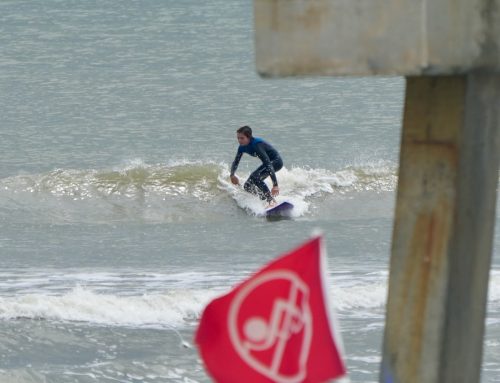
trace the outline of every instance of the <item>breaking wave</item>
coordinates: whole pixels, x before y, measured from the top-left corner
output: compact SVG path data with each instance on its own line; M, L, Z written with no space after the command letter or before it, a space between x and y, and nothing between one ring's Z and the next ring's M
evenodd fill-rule
M87 322L100 325L144 327L179 327L196 319L204 304L214 295L204 290L195 291L183 290L174 290L161 294L150 294L138 296L121 296L110 294L100 294L84 287L76 287L64 295L31 294L8 298L0 298L0 318L4 320L17 319L28 319Z
M244 279L247 275L216 275L201 273L160 274L154 273L129 274L125 273L90 273L64 274L37 272L31 275L15 273L17 280L4 285L0 284L0 320L46 320L60 322L86 322L93 325L122 326L131 327L179 328L196 325L203 309L209 301L229 291L235 284ZM388 274L387 270L368 273L337 272L330 279L330 299L341 318L368 318L383 321L387 294ZM490 314L500 310L500 275L498 270L493 270L491 276L488 302ZM2 277L8 277L7 273L2 273Z
M121 168L98 170L71 170L57 169L48 173L33 175L23 175L0 180L2 189L16 193L29 193L59 197L67 197L74 200L80 200L104 198L112 196L121 196L125 198L132 198L154 194L168 196L190 195L201 200L206 200L217 191L217 176L220 171L220 165L213 163L188 163L168 165L148 165L139 161L135 161L130 164Z
M207 218L227 214L230 199L234 200L237 206L253 215L264 215L264 203L228 181L230 167L224 163L188 161L166 164L147 164L137 160L116 168L106 169L56 169L47 173L19 175L0 179L0 208L27 212L31 221L39 219L55 222L64 221L77 221L106 222L139 220L151 222L165 222ZM337 171L299 167L283 168L278 174L282 199L289 200L295 205L294 214L299 217L310 213L310 205L324 196L341 196L359 192L379 192L394 191L396 183L396 168L389 164L381 163L358 166L349 166ZM247 178L250 172L239 171L242 182Z

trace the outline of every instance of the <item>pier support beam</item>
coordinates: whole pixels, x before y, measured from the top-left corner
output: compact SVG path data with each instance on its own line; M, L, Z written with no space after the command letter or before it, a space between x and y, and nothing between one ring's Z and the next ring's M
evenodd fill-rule
M386 383L467 383L480 382L480 374L489 271L491 262L500 151L500 75L474 72L462 75L407 77L407 83L401 147L399 178L391 260L387 313L380 381Z

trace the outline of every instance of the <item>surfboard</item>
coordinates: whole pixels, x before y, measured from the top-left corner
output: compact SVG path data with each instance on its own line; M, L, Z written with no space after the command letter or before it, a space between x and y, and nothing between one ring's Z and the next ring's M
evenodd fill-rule
M269 217L289 217L294 206L289 202L284 201L268 209L266 209L266 216Z

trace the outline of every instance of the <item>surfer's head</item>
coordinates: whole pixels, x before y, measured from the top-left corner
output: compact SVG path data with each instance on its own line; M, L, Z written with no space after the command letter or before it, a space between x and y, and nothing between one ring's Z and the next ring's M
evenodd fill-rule
M237 131L237 139L239 144L244 146L249 144L252 138L252 129L248 126L242 126L244 127L240 127Z

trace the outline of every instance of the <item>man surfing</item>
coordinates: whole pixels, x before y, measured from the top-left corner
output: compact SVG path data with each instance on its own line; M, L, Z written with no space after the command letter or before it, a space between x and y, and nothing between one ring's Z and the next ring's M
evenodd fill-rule
M239 180L235 173L244 152L254 157L259 157L262 163L249 177L243 186L246 191L259 196L259 198L268 202L268 208L276 204L274 197L279 194L279 188L275 172L279 171L283 166L283 162L277 150L262 139L257 137L253 137L252 130L249 126L243 126L237 130L237 138L239 145L237 153L231 167L231 172L230 179L233 184L238 185ZM273 184L271 192L263 180L270 176Z

